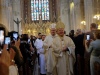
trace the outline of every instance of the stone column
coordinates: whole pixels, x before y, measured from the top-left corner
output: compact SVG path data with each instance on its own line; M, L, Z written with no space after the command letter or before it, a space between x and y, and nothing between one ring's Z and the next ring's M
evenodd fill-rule
M60 0L56 0L56 20L58 20L58 18L60 15Z
M70 26L69 21L69 9L68 0L60 0L60 16L63 23L65 24L65 28L66 34L69 34L70 28L69 24Z
M69 2L69 18L70 26L70 30L75 30L75 21L76 23L75 18L75 3L71 0Z
M93 5L92 0L84 0L84 4L85 14L86 26L86 30L90 30L90 25L93 21L93 15L94 17L93 12Z
M1 14L0 18L1 17L0 23L4 25L6 25L4 26L8 29L6 30L9 30L9 24L10 26L9 21L9 13L8 4L9 0L1 0L1 6L0 4L1 10L0 11L1 11L0 15Z
M13 31L14 29L13 19L13 15L12 4L12 0L8 0L8 11L9 9L8 14L9 27L9 31Z
M70 0L69 4L70 8L70 30L73 30L71 29L75 30L79 28L80 28L81 17L81 13L80 10L81 12L80 7L80 0L72 0L74 1Z
M0 0L0 23L4 25L6 26L4 27L6 27L8 31L12 31L13 30L13 26L12 21L13 21L12 16L13 18L12 11L12 4L11 0Z
M17 17L21 22L21 9L22 11L21 6L20 0L12 0L12 5L13 9L12 7L13 13L13 20L17 21ZM18 28L17 24L13 21L14 27L14 31L17 31L17 33L19 29L19 34L21 34L21 23L20 23Z
M1 4L1 0L0 1L0 24L1 22L1 9L2 11Z
M74 15L75 17L73 21L74 23L74 30L81 29L81 24L80 23L82 19L81 18L81 11L80 4L80 0L74 0L74 13L75 11Z

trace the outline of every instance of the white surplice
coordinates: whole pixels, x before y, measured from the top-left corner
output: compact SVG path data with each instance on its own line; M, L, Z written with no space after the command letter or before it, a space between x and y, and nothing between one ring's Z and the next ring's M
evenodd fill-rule
M53 54L55 57L56 61L54 60L56 64L55 67L56 65L57 71L57 75L73 75L73 68L75 61L75 52L74 48L75 50L75 46L72 40L68 37L67 36L61 37L57 36L59 37L54 38L52 46L53 48ZM67 48L68 46L69 51L64 51L66 52L61 51L64 49L62 48L66 46Z
M35 43L36 48L39 54L39 58L40 66L40 73L42 74L46 74L45 64L46 66L45 62L45 58L43 45L43 41L41 39L37 39Z

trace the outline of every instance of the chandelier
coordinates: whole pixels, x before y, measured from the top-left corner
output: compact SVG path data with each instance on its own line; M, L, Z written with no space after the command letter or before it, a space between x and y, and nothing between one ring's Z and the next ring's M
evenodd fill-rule
M84 21L81 21L81 25L86 25L86 21L82 20Z
M100 20L100 14L96 14L96 16L95 14L93 18L97 20Z
M100 25L98 25L98 29L100 30Z

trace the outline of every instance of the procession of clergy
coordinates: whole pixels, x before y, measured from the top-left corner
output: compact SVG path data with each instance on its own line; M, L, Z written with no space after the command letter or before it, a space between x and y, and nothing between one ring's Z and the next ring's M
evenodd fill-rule
M71 38L65 35L65 29L64 31L65 26L62 22L58 22L57 24L54 23L50 25L50 32L51 34L45 37L44 35L44 39L45 38L43 42L41 38L40 40L41 36L41 33L38 34L38 40L37 38L34 44L37 50L37 54L39 55L38 59L40 70L40 74L43 75L74 75L73 68L73 67L75 63L75 47L74 43Z
M45 36L40 33L39 32L38 37L34 43L35 48L36 47L38 58L38 62L37 66L38 66L39 70L36 71L36 69L33 71L38 73L34 73L34 75L67 75L100 75L100 31L96 23L91 23L90 26L90 31L86 32L82 32L81 29L77 29L77 30L74 34L74 30L71 30L69 34L70 35L66 35L65 30L65 24L60 21L55 24L56 23L52 23L50 26L50 35Z

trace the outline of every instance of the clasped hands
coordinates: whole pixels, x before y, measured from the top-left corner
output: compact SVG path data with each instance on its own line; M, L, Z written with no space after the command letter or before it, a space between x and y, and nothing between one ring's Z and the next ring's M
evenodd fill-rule
M63 52L67 51L67 48L69 47L66 46L65 47L64 46L62 50Z

